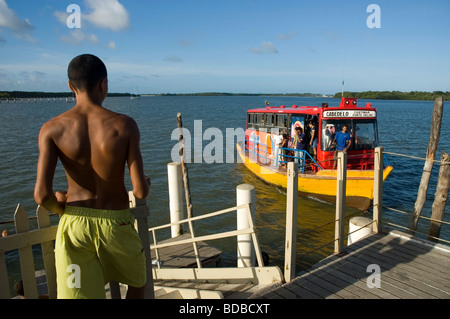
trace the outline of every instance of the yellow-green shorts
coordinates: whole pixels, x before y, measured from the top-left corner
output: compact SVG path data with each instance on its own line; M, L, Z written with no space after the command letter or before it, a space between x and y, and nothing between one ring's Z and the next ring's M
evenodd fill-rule
M66 206L65 212L60 219L56 238L55 249L58 299L105 299L105 284L112 280L134 287L143 287L146 282L146 270L145 257L141 241L134 227L134 219L129 210L100 210L80 207Z

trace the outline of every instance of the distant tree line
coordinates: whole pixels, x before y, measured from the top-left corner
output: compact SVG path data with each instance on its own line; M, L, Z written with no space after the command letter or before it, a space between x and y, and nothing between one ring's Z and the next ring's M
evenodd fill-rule
M396 100L433 100L438 97L442 96L446 100L450 100L450 92L436 91L432 92L416 91L405 92L395 91L375 91L353 92L348 92L344 92L344 96L347 97L363 99L373 99ZM335 98L340 98L342 95L342 91L334 95Z
M75 95L71 92L37 92L15 91L2 91L4 92L0 92L0 99L10 99L17 98L15 99L26 98L57 98L72 97ZM130 94L128 93L108 93L108 96L130 96Z

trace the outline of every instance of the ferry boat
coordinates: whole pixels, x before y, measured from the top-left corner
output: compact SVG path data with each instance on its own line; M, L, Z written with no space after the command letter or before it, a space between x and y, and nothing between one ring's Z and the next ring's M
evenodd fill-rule
M267 183L286 188L287 184L286 169L288 161L297 161L299 165L299 173L298 190L300 195L316 198L334 203L336 199L336 152L334 135L346 125L351 138L351 143L347 151L347 164L346 205L363 211L369 209L373 200L374 186L374 149L379 146L377 119L377 110L368 103L363 107L358 107L357 99L342 97L339 107L330 107L327 102L319 106L297 106L287 107L283 105L275 107L270 106L266 101L266 107L247 110L246 140L237 144L237 150L242 161L247 168ZM290 144L280 144L281 138L284 134L285 140L292 142L297 127L301 127L305 135L307 143L304 150L298 151ZM389 175L393 169L386 161L383 170L383 182ZM315 152L310 147L313 129L316 136L317 147Z

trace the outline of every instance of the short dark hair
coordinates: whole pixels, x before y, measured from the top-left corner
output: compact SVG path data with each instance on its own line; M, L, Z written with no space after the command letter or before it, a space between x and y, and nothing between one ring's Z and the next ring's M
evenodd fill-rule
M84 54L74 58L70 63L68 67L68 77L70 82L74 89L90 92L99 82L107 77L107 70L105 64L97 57L93 55L89 54Z

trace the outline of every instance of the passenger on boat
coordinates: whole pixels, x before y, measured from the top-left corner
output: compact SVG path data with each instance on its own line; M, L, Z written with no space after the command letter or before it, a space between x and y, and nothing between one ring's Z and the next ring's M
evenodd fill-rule
M282 161L282 157L278 155L281 152L280 149L279 149L283 140L283 136L279 130L276 134L274 134L275 156L274 165L277 169L280 165L280 161Z
M301 127L296 127L295 130L293 145L296 150L296 160L298 163L300 168L303 164L304 160L304 151L306 147L306 137Z
M285 161L286 163L288 160L289 159L285 156L288 155L289 155L289 150L285 149L289 147L289 141L288 134L286 133L284 133L282 142L280 146L282 148L284 148L281 153L280 160L282 161L282 165L280 166L285 167L286 165Z
M327 124L325 129L323 129L324 139L324 145L325 151L331 151L332 148L331 148L334 138L335 132L335 128L334 124Z
M316 133L316 129L314 124L312 121L308 123L311 130L311 137L310 142L309 144L313 151L313 154L314 160L317 160L317 153L318 137Z
M348 127L345 123L342 127L342 131L336 133L333 143L336 143L336 151L334 155L334 162L333 169L336 169L337 157L338 152L346 152L351 145L351 137L349 133L347 133Z

